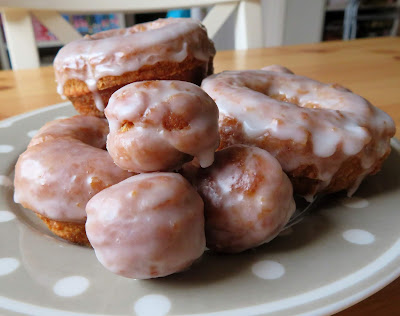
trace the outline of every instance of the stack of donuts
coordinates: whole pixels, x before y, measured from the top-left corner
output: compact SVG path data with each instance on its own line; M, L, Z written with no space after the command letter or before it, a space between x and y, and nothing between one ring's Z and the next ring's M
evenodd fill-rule
M391 117L342 86L324 84L294 74L284 67L270 66L260 70L230 71L212 75L215 49L203 26L193 19L162 19L126 29L99 33L68 44L57 55L54 65L59 92L71 101L80 115L47 123L33 138L16 163L14 200L37 214L55 235L76 244L92 246L100 262L109 270L125 277L143 279L165 276L186 269L203 254L205 247L217 252L238 253L270 241L281 231L295 211L294 192L310 200L317 194L347 190L351 195L366 176L377 172L390 151L390 138L396 133Z

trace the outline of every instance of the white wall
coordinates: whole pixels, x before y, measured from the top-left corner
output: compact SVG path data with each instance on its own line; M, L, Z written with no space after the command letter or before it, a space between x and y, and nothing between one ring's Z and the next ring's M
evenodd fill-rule
M325 0L262 0L263 30L264 46L290 45L294 44L319 42L321 40L325 13ZM234 38L235 12L227 21L221 29L215 36L214 40L217 50L227 50L234 49Z
M288 0L286 10L286 19L282 45L288 45L306 43L313 43L321 41L325 14L325 0Z

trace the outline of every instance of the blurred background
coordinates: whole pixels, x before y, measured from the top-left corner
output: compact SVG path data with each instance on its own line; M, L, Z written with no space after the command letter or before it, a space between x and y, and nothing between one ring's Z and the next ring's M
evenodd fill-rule
M336 40L384 36L399 36L400 0L265 0L261 0L263 31L263 46L271 46L288 45ZM128 14L113 12L98 14L62 14L63 18L69 22L82 35L90 34L111 29L128 27L135 24L154 20L158 18L173 17L193 17L201 20L207 15L208 7L152 13ZM63 45L35 16L31 16L35 39L39 54L41 66L52 64L54 58L57 52ZM218 50L227 50L235 48L235 40L232 30L234 26L234 14L224 24L213 39ZM2 20L1 24L0 41L0 57L1 69L10 69L10 63Z

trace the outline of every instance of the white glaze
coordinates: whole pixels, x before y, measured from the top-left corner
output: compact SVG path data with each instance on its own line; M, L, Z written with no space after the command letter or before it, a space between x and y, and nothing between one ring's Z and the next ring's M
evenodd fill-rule
M97 81L101 78L107 76L119 76L125 73L135 71L146 65L153 65L161 61L182 62L189 55L193 55L197 60L204 61L206 68L209 60L215 55L215 48L206 31L199 21L192 19L178 18L160 19L153 22L139 24L126 29L112 30L98 33L70 43L63 47L56 56L54 63L58 94L62 95L64 85L68 79L76 79L84 81L94 96L97 108L102 111L104 106L97 92Z
M14 201L50 219L63 221L80 222L85 222L86 218L85 207L90 198L103 189L127 178L132 174L121 169L115 165L105 148L105 139L108 132L108 126L105 120L95 117L79 116L58 120L45 124L38 133L31 141L28 148L19 158L16 165L14 182L15 188Z
M145 81L130 84L116 91L110 98L105 114L109 122L110 132L107 138L107 148L115 163L123 169L138 172L165 171L179 168L189 155L198 158L202 167L206 167L212 164L215 151L219 144L218 119L218 109L214 101L199 87L191 83L180 81ZM181 128L168 128L164 120L169 117L179 117L180 122L184 122L188 125ZM125 130L124 125L128 123L129 127Z
M205 203L206 229L207 247L223 252L238 252L255 247L271 240L278 234L291 217L295 210L292 185L276 159L267 152L259 148L239 145L235 145L216 152L214 165L206 169L199 170L194 179L194 183Z
M106 137L109 131L107 120L91 116L78 115L73 117L64 119L59 119L46 123L35 135L31 140L28 146L29 147L51 139L62 137L68 137L82 141L84 143L97 148L105 149Z
M284 149L276 149L272 154L279 160L285 172L289 172L300 166L314 164L319 172L317 177L321 182L316 192L324 189L345 160L359 153L364 170L360 170L360 175L353 188L348 189L350 193L354 192L364 177L373 171L374 163L390 150L389 139L394 135L395 127L392 119L385 113L372 105L365 99L340 86L321 83L308 78L291 74L286 68L274 66L258 70L225 72L205 78L201 86L217 103L220 113L220 125L225 117L232 117L243 124L243 130L235 133L243 133L245 138L244 142L250 144L267 137L272 137L279 140L293 140L295 146L305 147L308 140L312 140L312 152L301 153L297 150L288 151L282 154ZM289 102L280 101L269 96L284 96ZM335 159L328 158L335 154ZM366 144L371 147L367 151ZM309 108L315 106L319 108Z
M28 148L20 157L16 165L14 182L15 186L14 201L50 219L71 222L85 222L86 216L85 207L90 198L103 189L125 179L131 175L114 164L107 151L87 145L77 140L68 138L56 138Z
M280 72L290 74L294 74L291 70L283 66L275 64L261 68L263 69L260 70L269 71Z
M111 271L126 277L144 279L168 275L185 269L196 259L201 256L205 248L204 223L203 202L198 194L194 189L181 175L173 173L149 173L134 176L104 190L91 199L88 203L86 209L87 213L86 232L100 262Z

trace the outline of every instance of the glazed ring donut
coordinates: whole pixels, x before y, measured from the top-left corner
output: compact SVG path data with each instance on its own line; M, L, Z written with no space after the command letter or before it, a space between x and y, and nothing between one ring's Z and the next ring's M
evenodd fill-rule
M31 140L28 147L33 146L48 140L63 137L68 137L79 140L86 144L96 148L105 149L106 140L109 130L108 122L104 119L100 119L96 117L90 116L78 115L70 118L54 120L47 123L41 128Z
M324 84L305 77L295 75L285 67L274 66L258 70L223 72L203 80L202 87L217 103L220 113L219 121L221 138L220 149L236 143L258 146L270 152L281 164L284 170L289 176L296 192L311 199L317 192L334 192L347 189L350 196L366 176L377 172L390 151L390 139L395 133L394 121L385 113L372 105L363 98L338 85Z
M55 74L58 85L58 92L66 97L72 102L79 113L100 116L104 116L103 111L112 93L126 84L138 81L160 79L166 80L176 79L200 84L203 78L213 73L213 58L215 54L215 49L212 41L208 38L206 29L196 20L183 18L177 19L170 18L137 25L126 29L112 30L98 33L70 43L63 47L56 56L54 63Z
M189 267L193 261L202 255L205 249L204 217L203 202L196 190L179 174L154 172L145 174L136 175L104 190L91 199L86 206L87 218L86 228L88 237L100 262L108 269L117 274L131 278L144 279L164 276L181 271Z
M14 201L35 212L46 224L52 232L62 238L74 243L85 245L90 245L85 233L85 226L86 216L85 207L90 198L105 188L121 181L132 175L116 166L107 152L104 148L106 135L108 131L107 124L102 118L76 116L71 118L46 124L32 140L27 150L19 157L15 169L14 188L15 186ZM98 140L94 141L92 136L98 136ZM81 133L86 131L87 133L84 137Z
M107 138L107 148L114 161L120 168L138 173L158 171L170 171L180 168L183 163L197 157L202 167L207 167L212 164L215 151L219 145L218 118L218 109L214 101L199 87L191 83L180 81L144 81L130 84L120 89L113 94L105 111L106 116L109 122L110 132Z
M198 169L192 180L204 202L206 239L208 248L219 252L236 253L258 246L271 240L282 230L296 209L293 197L293 188L288 178L282 169L278 161L266 151L259 148L241 145L233 145L216 153L214 164L206 169Z

